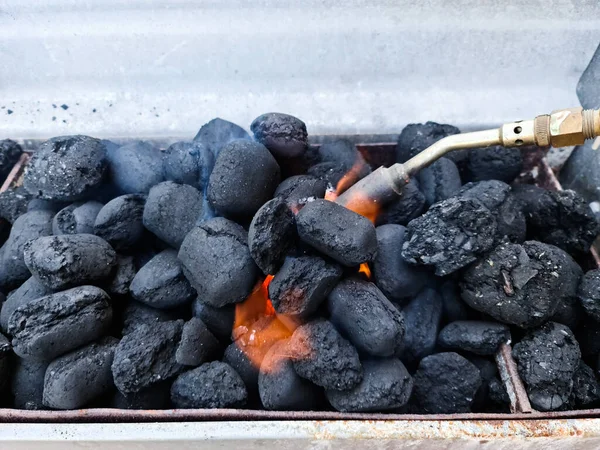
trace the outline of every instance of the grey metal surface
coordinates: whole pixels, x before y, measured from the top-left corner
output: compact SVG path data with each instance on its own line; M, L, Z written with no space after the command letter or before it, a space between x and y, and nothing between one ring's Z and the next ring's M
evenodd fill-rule
M78 133L102 136L192 137L202 123L217 115L248 127L252 118L265 111L286 111L305 119L311 134L343 134L396 133L408 122L436 119L470 129L533 116L560 107L577 106L575 86L600 40L600 6L596 0L423 0L303 0L199 0L101 0L0 0L0 109L0 137L29 138Z

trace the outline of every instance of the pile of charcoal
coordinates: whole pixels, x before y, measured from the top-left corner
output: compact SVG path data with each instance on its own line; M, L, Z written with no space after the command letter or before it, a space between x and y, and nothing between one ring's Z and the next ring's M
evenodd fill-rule
M533 407L541 411L600 407L600 388L596 379L600 349L600 270L587 271L589 249L600 228L586 202L573 191L551 192L532 185L514 183L522 170L522 152L496 147L457 152L435 162L410 182L398 199L373 215L337 205L335 197L374 169L350 141L337 140L310 146L305 123L292 116L272 112L257 118L251 125L252 136L235 124L217 118L204 125L192 141L175 143L163 151L146 142L115 143L81 135L52 138L36 148L20 182L0 195L0 215L5 220L0 251L0 289L4 295L0 316L0 385L4 406L27 409L69 409L96 407L139 409L184 408L238 408L413 413L509 412L509 399L493 359L500 346L509 342ZM399 138L395 160L402 163L445 136L460 132L454 127L430 122L406 126ZM22 150L13 141L0 142L0 171L4 177Z

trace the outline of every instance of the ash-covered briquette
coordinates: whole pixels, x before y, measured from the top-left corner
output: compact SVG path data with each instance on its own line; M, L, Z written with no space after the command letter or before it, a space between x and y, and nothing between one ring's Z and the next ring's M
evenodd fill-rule
M41 283L34 277L31 277L26 281L17 289L12 292L2 304L0 312L0 326L3 332L7 332L8 323L10 316L17 308L34 300L52 293L52 290L48 288Z
M116 348L112 368L114 383L121 393L127 394L140 391L156 383L163 381L178 374L183 370L183 366L177 363L175 354L182 334L183 324L182 320L161 322L151 325L139 325L129 333L124 335Z
M14 223L9 235L8 239L0 249L0 288L7 292L17 287L31 276L31 274L24 261L24 248L26 243L42 236L48 236L52 234L52 221L53 213L50 211L33 211L21 215Z
M440 124L429 121L424 124L420 123L407 125L402 131L398 139L396 150L396 162L403 163L427 148L439 140L450 135L459 134L460 130L453 126L446 124Z
M80 202L74 203L61 210L54 216L52 226L54 235L73 234L94 234L94 225L97 215L104 205L95 201L89 201L84 203Z
M203 363L208 361L217 355L220 348L220 344L216 337L214 337L203 322L198 317L194 317L183 325L182 337L176 352L176 361L180 364L188 366L198 366Z
M131 282L130 289L131 294L134 299L149 306L160 309L171 309L189 303L197 294L184 275L181 264L177 257L177 252L172 249L167 249L157 255L139 270Z
M479 355L494 355L497 351L501 343L509 342L510 338L510 330L508 326L499 323L479 321L457 321L446 325L440 332L438 338L438 344L442 347L446 349L473 353Z
M207 191L207 197L210 204L217 213L231 219L242 220L249 220L264 203L272 198L274 192L280 181L280 169L275 159L263 145L257 142L241 140L236 140L222 148L216 161L215 166L210 176Z
M265 356L262 362L258 379L258 387L260 399L264 408L268 410L281 410L285 411L300 410L313 410L318 407L322 396L322 389L298 375L295 370L292 361L288 355L289 340L283 340L274 344Z
M286 114L273 112L264 114L256 118L252 123L250 127L255 139L262 144L278 159L286 159L300 156L305 152L308 146L308 135L305 123L296 117Z
M192 304L192 312L194 317L198 317L207 327L211 333L221 341L225 341L230 339L234 321L235 313L235 309L234 305L227 305L220 308L216 308L203 302L199 299L195 299Z
M164 179L163 172L161 151L147 142L137 141L125 145L120 147L109 147L107 153L109 164L109 178L119 194L148 193L151 187L159 183Z
M167 148L163 155L163 167L166 180L181 184L191 185L201 191L205 190L210 174L212 171L216 157L206 146L199 142L176 142Z
M377 241L375 227L367 218L333 202L318 199L305 205L296 216L297 229L300 239L343 265L352 267L373 260L377 251Z
M563 408L569 400L573 386L573 377L579 365L581 354L579 346L571 330L565 325L549 322L528 332L522 340L513 347L513 355L516 361L519 375L525 384L527 393L532 405L536 410L545 411L551 411Z
M578 409L588 409L597 407L600 403L600 387L593 369L591 368L581 360L574 374L573 379L572 399L574 404L573 406Z
M527 228L525 216L520 206L520 204L511 193L511 189L509 185L503 182L495 180L490 180L473 183L469 183L463 186L459 193L462 198L471 198L479 201L494 215L497 225L497 232L496 239L498 243L507 240L517 243L525 241Z
M289 204L305 203L312 198L324 198L328 185L326 181L310 175L295 175L283 180L274 192L274 197L281 197Z
M117 259L116 266L113 271L110 280L106 282L103 286L108 294L112 296L124 296L128 294L131 282L136 275L136 271L133 256L117 255Z
M147 388L133 393L124 394L117 390L114 393L110 405L113 408L135 410L147 410L166 409L170 407L170 392L172 381L167 381L154 384Z
M377 254L372 265L374 281L389 300L396 301L414 297L427 283L432 281L432 274L420 267L408 264L401 255L401 249L405 240L406 228L400 225L390 224L377 227L376 231L378 247Z
M241 139L250 140L251 138L249 134L241 127L231 122L219 118L215 118L202 126L194 138L194 142L197 142L203 145L213 153L215 159L217 158L221 149L227 144L234 140Z
M494 245L497 229L496 221L493 214L477 200L457 197L453 197L434 205L423 215L413 220L408 224L405 240L402 249L402 255L404 259L413 264L420 264L434 267L436 275L443 276L454 272L470 264Z
M447 280L439 286L438 291L442 300L442 315L447 322L451 322L469 319L469 310L465 302L461 299L459 286L455 280Z
M344 334L359 351L375 356L385 357L400 354L403 347L405 332L404 316L384 295L373 283L357 279L348 278L338 283L329 295L328 300L330 319L337 329Z
M122 319L123 324L122 329L122 334L125 335L130 333L140 326L146 325L152 328L159 323L173 321L182 318L179 310L162 310L150 307L137 301L131 300L127 304L124 309Z
M0 217L12 223L20 216L26 212L29 203L32 197L32 195L21 186L13 188L10 188L0 194Z
M294 367L298 375L328 390L349 390L358 385L362 379L362 368L357 350L345 339L339 333L329 321L323 320L316 320L300 326L294 331L289 344L290 355L294 363Z
M7 177L7 176L19 159L23 151L20 145L16 142L9 139L0 140L0 177L3 179Z
M11 386L10 390L13 397L13 403L15 408L29 410L35 410L46 409L42 403L45 374L50 361L39 361L15 357L14 369L12 373Z
M390 203L386 207L377 217L376 221L376 225L395 224L406 226L413 219L421 215L426 207L426 200L424 195L420 190L418 182L414 177L403 187L401 195Z
M54 291L85 284L100 282L107 279L110 275L117 262L116 253L108 243L98 236L87 234L73 234L75 235L46 236L27 242L24 248L24 260L31 273L43 284Z
M284 262L286 256L294 246L297 237L295 219L294 215L287 203L280 197L276 197L263 205L254 216L250 225L248 233L248 246L252 257L264 274L275 274Z
M45 374L43 393L43 405L49 408L65 410L79 408L107 393L114 387L111 370L111 366L118 340L112 337L107 337L58 358L50 363Z
M577 291L577 296L586 314L593 319L600 322L600 269L595 269L587 272L582 278Z
M442 301L440 295L433 289L429 288L425 288L402 310L406 332L404 338L403 349L401 357L402 361L410 367L415 367L418 362L424 357L433 353L434 351L442 317Z
M343 270L339 265L328 262L318 256L302 256L298 257L288 257L281 268L275 275L268 287L269 297L273 306L278 313L296 317L307 318L316 311L343 275Z
M428 356L422 359L416 372L413 377L414 384L411 402L418 412L431 414L471 413L471 407L476 393L482 382L479 368L465 358L453 352L447 352Z
M179 375L171 387L171 401L176 408L240 408L246 404L248 394L242 380L232 367L225 363L218 361L206 363L197 368Z
M468 157L465 164L464 175L466 180L474 182L488 180L498 180L507 183L511 183L520 173L522 169L523 161L522 155L520 149L507 148L500 146L493 146L491 147L473 149L468 152Z
M363 360L363 379L359 385L348 391L327 390L326 394L329 401L336 410L343 412L377 412L397 409L403 407L409 400L413 387L413 379L401 361L395 358L388 359Z
M143 224L150 231L172 247L179 248L188 232L195 226L202 213L203 202L202 193L192 186L174 183L170 181L166 181L151 188L146 201L143 213Z
M146 200L146 196L142 194L129 194L117 197L110 201L99 211L94 224L94 234L98 235L108 242L115 250L119 251L128 250L136 246L142 239L144 235L143 213Z
M565 251L553 246L534 241L527 241L522 244L501 244L464 272L461 285L463 299L470 307L487 314L501 322L525 328L537 326L549 319L555 312L559 303L565 299L576 295L577 284L582 272L576 262Z
M23 180L23 187L33 195L40 198L58 201L73 201L82 199L93 193L103 183L107 169L107 153L104 145L100 140L87 136L77 135L69 136L55 137L41 144L32 157L27 166Z
M241 302L250 294L258 278L259 270L251 256L247 244L247 233L240 225L224 218L213 218L194 228L188 233L181 246L178 256L183 266L184 274L196 290L200 301L215 307L221 307L228 304Z
M102 290L93 286L82 286L35 299L17 308L10 316L8 322L8 332L13 338L12 343L15 353L22 358L41 360L49 360L54 358L97 339L105 333L112 321L112 310L108 302L110 297Z
M423 169L418 173L418 177L420 189L429 205L442 201L456 194L460 189L462 184L459 171L456 165L451 159L442 157L427 167Z

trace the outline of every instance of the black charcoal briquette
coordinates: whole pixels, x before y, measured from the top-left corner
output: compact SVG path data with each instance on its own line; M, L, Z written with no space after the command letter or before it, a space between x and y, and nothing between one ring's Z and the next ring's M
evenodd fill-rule
M465 165L465 178L469 181L498 180L507 183L511 183L520 174L523 163L523 159L520 150L515 148L507 148L500 146L493 146L490 147L469 150L467 161Z
M122 194L147 193L151 187L163 181L162 155L160 151L147 142L138 141L130 143L120 147L109 147L107 153L109 164L109 172L110 180L113 184L118 192Z
M104 287L107 293L112 296L124 296L128 294L131 282L136 274L134 260L132 256L117 255L117 262L112 274L110 280L105 283Z
M384 210L377 216L376 225L395 224L406 226L412 220L421 215L426 207L426 200L424 195L420 190L417 179L411 179L407 185L402 190L401 195L386 206Z
M44 382L46 370L50 361L38 361L16 357L14 369L11 384L11 393L13 397L15 408L29 410L35 410L46 409L42 403Z
M10 294L2 305L0 312L0 326L3 332L7 332L8 322L11 315L17 308L29 302L52 293L52 290L48 288L41 283L34 277L31 277L26 281L17 289Z
M16 219L27 211L27 207L32 197L33 196L22 187L17 187L13 188L10 188L0 194L0 217L11 223L13 223Z
M146 196L142 194L129 194L117 197L110 201L99 211L94 224L94 233L108 242L115 250L120 251L129 249L136 246L140 242L144 235L143 214Z
M89 201L84 203L75 203L59 211L53 219L53 235L74 234L94 234L94 225L97 215L104 205L95 201Z
M223 341L230 339L233 326L235 313L235 309L234 305L228 305L220 308L216 308L205 303L196 298L192 305L192 312L194 316L199 318L206 325L213 335Z
M510 339L510 330L508 326L499 323L479 321L455 321L445 326L440 332L438 338L438 344L443 348L457 351L468 352L483 356L495 354L502 343L507 343Z
M190 185L202 191L205 189L209 177L214 165L215 156L206 146L199 142L176 142L167 148L163 155L163 166L166 180L181 184L185 184Z
M589 270L582 278L578 289L577 296L586 314L593 319L600 322L600 269Z
M181 340L176 352L176 361L180 364L188 366L198 366L203 363L208 361L216 356L220 347L219 341L215 338L202 321L195 317L184 323Z
M213 153L215 159L216 159L221 149L227 144L234 140L240 139L251 140L250 136L244 129L233 123L219 118L215 118L202 126L193 140L200 143Z
M420 190L424 194L427 204L431 205L438 202L446 199L456 194L460 189L462 184L458 168L454 162L448 158L442 157L429 166L421 170L418 175Z
M439 140L450 135L459 134L460 130L453 126L445 124L440 124L429 121L424 124L420 123L407 125L402 131L398 139L396 151L396 161L402 163L415 156Z
M281 113L266 113L256 118L252 123L250 127L255 139L262 144L277 158L285 159L299 156L306 151L308 144L308 136L305 123L293 116Z

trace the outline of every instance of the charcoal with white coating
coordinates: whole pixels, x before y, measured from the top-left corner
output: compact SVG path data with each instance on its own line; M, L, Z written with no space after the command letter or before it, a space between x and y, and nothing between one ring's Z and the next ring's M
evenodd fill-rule
M585 273L578 288L577 296L586 314L593 319L600 322L600 269L594 269Z
M48 236L27 242L24 247L24 257L25 263L33 275L43 284L52 290L59 290L81 285L95 283L106 280L110 275L117 262L116 254L112 247L100 237L90 234L75 234L73 235Z
M94 224L97 216L103 205L96 201L89 201L84 203L74 203L61 210L54 216L52 226L54 235L73 234L94 234Z
M176 183L189 185L203 191L207 185L209 177L214 165L215 156L207 146L199 142L176 142L167 148L163 155L163 164L165 179Z
M124 296L128 294L130 290L130 285L136 274L134 260L132 256L117 255L117 262L110 279L103 286L108 294L112 296Z
M596 407L600 404L600 387L593 369L588 366L581 359L573 377L573 382L572 397L574 401L574 406L578 409L590 409Z
M495 322L473 321L456 321L448 324L441 330L438 336L438 344L443 348L450 350L473 353L477 355L494 355L497 351L502 343L507 343L510 339L510 330L508 326Z
M488 180L498 180L507 183L511 183L520 174L523 164L523 159L520 150L515 148L508 148L501 146L492 146L484 148L474 149L469 151L464 171L466 180L474 182Z
M229 305L219 308L214 307L203 302L198 299L195 299L192 304L192 312L194 317L198 317L207 327L212 334L220 340L224 341L230 339L234 321L235 311L234 305Z
M462 184L458 168L454 162L448 158L442 157L434 162L429 166L421 170L418 175L420 189L429 205L442 201L456 194L460 189Z
M396 161L402 163L415 156L439 140L450 135L459 134L460 130L453 126L446 124L441 124L429 121L424 124L420 123L407 125L402 131L398 139L396 150ZM456 152L449 153L455 157Z
M252 123L250 127L255 139L262 144L278 159L286 159L296 157L302 155L306 150L308 146L308 136L305 123L293 116L286 114L273 112L264 114L256 118Z
M163 181L162 154L160 150L154 147L148 142L137 141L118 147L112 147L108 148L107 155L109 162L109 176L110 180L120 194L148 193L151 187Z
M200 319L194 317L184 324L182 332L182 337L176 352L176 361L180 364L188 366L198 366L203 363L208 361L216 356L220 348L219 341L212 334Z
M34 277L31 277L26 281L17 289L12 292L2 304L0 312L0 326L3 332L6 332L8 327L8 322L11 315L17 308L34 300L52 293L52 290L48 288L41 283Z
M32 197L32 195L21 186L19 187L10 188L0 194L0 217L11 223L13 223L16 219L27 211L27 207Z
M395 224L406 226L409 222L422 214L426 208L427 204L424 194L420 190L417 179L412 179L403 187L401 195L386 206L384 210L377 216L376 225Z
M94 223L94 234L101 237L109 243L115 250L120 251L131 249L137 245L141 241L144 236L143 214L146 196L142 194L130 194L117 197L108 202L99 212Z
M10 390L13 397L14 408L28 410L38 410L45 409L43 402L43 394L44 382L46 370L50 361L40 361L16 357L12 377Z
M194 142L197 142L205 146L213 154L215 159L217 158L221 149L227 144L234 140L240 139L251 140L250 135L241 127L229 121L219 118L215 118L203 125L199 130L197 134L194 138Z

